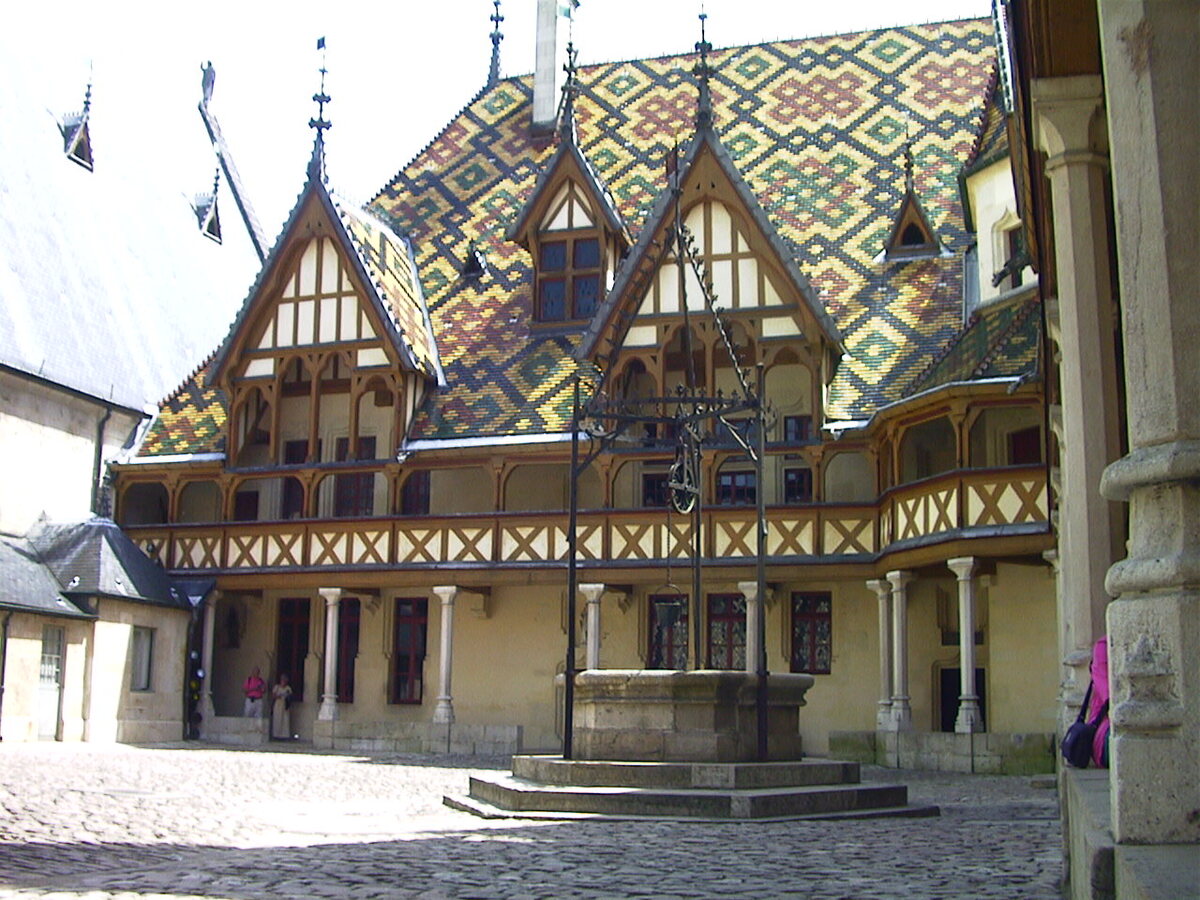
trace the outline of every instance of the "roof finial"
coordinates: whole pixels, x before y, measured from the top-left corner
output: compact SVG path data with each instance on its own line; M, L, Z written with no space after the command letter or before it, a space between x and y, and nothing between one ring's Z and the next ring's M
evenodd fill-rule
M500 25L505 19L500 13L500 0L493 0L494 12L490 18L494 25L493 31L491 32L492 52L488 78L486 87L490 88L495 86L499 80L500 54L500 44L504 36L500 30Z
M692 72L698 77L699 87L699 93L696 117L696 127L702 129L711 128L713 117L709 80L714 71L708 60L708 54L712 49L712 45L707 41L705 30L707 15L703 10L703 4L699 16L701 27L701 40L695 44L696 51L700 54L700 58Z
M559 128L560 137L564 140L574 141L575 135L574 112L574 100L579 92L576 63L578 54L573 41L569 41L566 49L567 61L563 68L567 76L562 89L562 106L560 111Z
M911 132L911 115L906 113L905 117L906 137L903 150L905 162L905 183L906 191L911 193L914 187L913 168L913 157L912 152L913 138Z
M317 42L317 49L321 51L321 66L319 70L321 77L319 92L313 95L312 100L318 103L318 118L310 119L309 126L316 130L316 135L312 157L309 165L309 177L316 177L322 174L324 159L324 131L332 127L331 122L326 119L324 108L331 98L325 93L325 76L327 72L325 57L326 37L320 37Z

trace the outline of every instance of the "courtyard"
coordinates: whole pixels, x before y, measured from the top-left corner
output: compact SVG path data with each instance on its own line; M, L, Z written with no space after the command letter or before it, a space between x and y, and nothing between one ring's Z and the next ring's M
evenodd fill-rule
M147 746L37 743L0 745L0 898L261 898L306 897L491 898L774 897L835 898L1057 898L1062 866L1056 792L1027 777L971 776L864 768L863 781L905 782L913 803L938 803L943 813L938 818L738 823L659 821L569 821L482 820L442 806L443 794L464 792L471 772L508 768L508 759L320 753L303 746L279 745L266 750L240 750L195 743Z

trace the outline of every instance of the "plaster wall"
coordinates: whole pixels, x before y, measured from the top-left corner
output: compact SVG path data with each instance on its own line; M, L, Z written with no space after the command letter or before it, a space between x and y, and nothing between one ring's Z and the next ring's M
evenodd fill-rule
M0 532L23 535L43 511L54 520L76 520L90 515L97 426L105 411L103 406L5 372L0 372L0 468L20 476L6 479L4 492L0 492ZM115 457L138 423L141 417L115 410L106 424L102 454L105 461Z
M72 694L78 697L81 692L84 668L69 648L85 646L92 623L68 619L19 613L14 613L10 621L5 670L5 689L0 721L0 733L5 741L31 741L39 738L39 676L44 626L64 627L66 656L62 672L64 692L63 712L72 722L72 730L81 730L82 719L78 709L71 711L67 704ZM79 682L78 687L70 688L71 681Z
M1015 194L1009 158L1005 157L970 176L967 180L967 191L978 242L977 254L980 301L984 303L998 296L1009 288L1007 280L996 287L992 287L992 277L1006 262L1008 249L1004 232L1018 225ZM1025 267L1021 273L1022 284L1029 284L1033 277L1031 268Z
M1009 733L1056 732L1056 705L1059 667L1054 636L1056 627L1055 579L1052 570L1045 566L1001 565L987 591L988 613L988 646L993 663L988 670L989 731Z

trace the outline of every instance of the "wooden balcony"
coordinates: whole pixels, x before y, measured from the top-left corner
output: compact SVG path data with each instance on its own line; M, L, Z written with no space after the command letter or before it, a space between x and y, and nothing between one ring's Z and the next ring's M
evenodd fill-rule
M127 531L138 544L170 570L224 572L456 566L557 567L568 558L567 514L558 512L265 522L239 522L128 527ZM1049 525L1045 469L1039 466L949 473L887 492L877 504L821 504L768 507L767 555L774 561L866 562L888 552L937 541L1040 531ZM583 511L578 514L578 559L583 562L634 566L689 557L693 543L691 519L659 509ZM713 507L703 511L703 549L705 558L744 563L756 555L755 510L751 507Z

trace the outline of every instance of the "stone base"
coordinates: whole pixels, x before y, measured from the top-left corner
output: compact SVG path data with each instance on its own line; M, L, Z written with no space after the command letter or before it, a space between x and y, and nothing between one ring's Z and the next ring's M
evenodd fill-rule
M741 762L757 760L757 676L742 672L718 670L683 671L667 670L587 670L576 675L573 754L576 759L664 762ZM768 759L794 760L802 757L798 710L815 679L805 674L773 674L768 677Z
M855 763L824 760L754 763L704 763L565 760L549 756L516 756L513 761L513 774L471 778L469 796L444 798L448 806L489 818L655 817L748 820L785 817L852 818L938 815L937 806L909 806L904 785L860 785L859 768Z
M269 719L264 717L255 718L245 717L217 716L201 721L200 736L203 741L236 746L255 746L266 745L269 741Z
M832 756L889 767L974 774L1048 774L1056 771L1055 742L1051 734L995 733L899 732L880 731L876 732L830 732L829 751Z
M418 723L321 721L314 722L313 744L315 748L354 752L382 752L430 754L443 753L479 756L508 756L523 751L523 726Z

